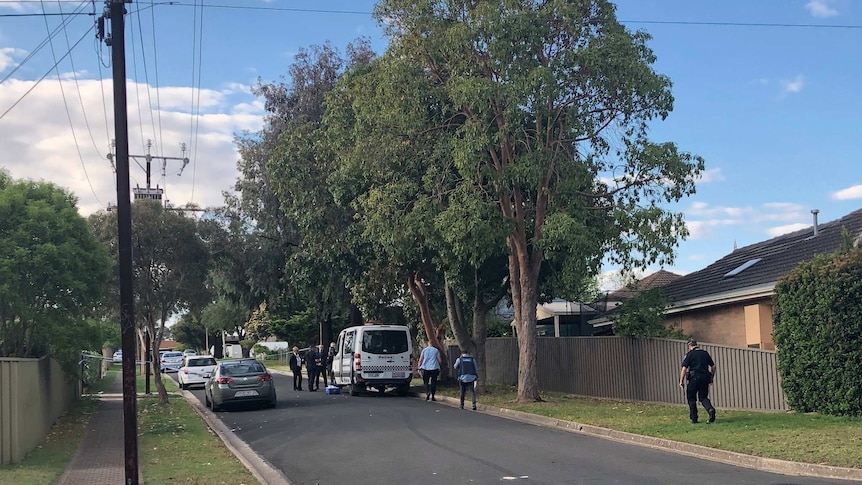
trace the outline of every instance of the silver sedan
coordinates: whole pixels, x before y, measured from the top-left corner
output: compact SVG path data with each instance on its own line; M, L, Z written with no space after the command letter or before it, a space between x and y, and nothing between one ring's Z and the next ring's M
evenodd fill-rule
M275 386L271 375L267 370L263 363L253 359L243 359L220 362L204 387L206 405L216 411L228 404L246 402L262 402L268 407L275 407L277 402Z

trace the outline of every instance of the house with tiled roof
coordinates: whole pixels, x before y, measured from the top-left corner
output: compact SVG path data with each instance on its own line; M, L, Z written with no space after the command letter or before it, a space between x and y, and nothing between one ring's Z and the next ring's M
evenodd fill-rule
M656 288L664 287L683 276L663 269L642 278L629 284L621 288L610 292L607 296L607 301L620 302L632 298L643 292Z
M682 277L683 276L663 269L608 293L601 301L593 304L597 310L597 315L588 322L593 328L593 335L613 335L612 327L615 314L619 306L625 301L633 298L644 292L657 288L661 288Z
M858 242L862 233L862 208L839 219L824 223L817 223L817 211L812 211L814 223L810 227L737 249L702 270L685 275L663 287L669 302L666 314L666 325L675 325L688 335L705 342L741 347L774 349L772 334L772 300L777 282L802 262L811 261L817 254L829 254L839 249L845 240L844 231L848 232L851 239Z

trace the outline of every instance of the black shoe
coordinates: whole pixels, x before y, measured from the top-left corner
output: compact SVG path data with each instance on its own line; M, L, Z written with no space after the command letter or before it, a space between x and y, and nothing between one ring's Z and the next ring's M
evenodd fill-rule
M463 411L464 407L463 402L460 406L460 410L461 408Z
M473 411L477 410L477 406L475 404L472 406L472 410L475 410Z
M691 420L692 425L693 424L697 424L699 423L698 420Z
M433 395L431 398L431 401L435 401L436 403L436 399Z
M709 417L708 422L710 423L714 423L716 418L716 411L714 408L708 411Z
M304 389L302 387L298 387L298 388L295 389L301 391Z
M429 401L430 399L430 395L427 395L426 393L426 401Z

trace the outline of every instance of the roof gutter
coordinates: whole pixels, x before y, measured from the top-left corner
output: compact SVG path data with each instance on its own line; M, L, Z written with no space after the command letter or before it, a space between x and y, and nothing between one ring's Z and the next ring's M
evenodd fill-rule
M736 303L748 300L773 296L776 282L771 282L764 284L758 285L735 290L677 302L668 306L665 311L666 315L672 314L725 304Z

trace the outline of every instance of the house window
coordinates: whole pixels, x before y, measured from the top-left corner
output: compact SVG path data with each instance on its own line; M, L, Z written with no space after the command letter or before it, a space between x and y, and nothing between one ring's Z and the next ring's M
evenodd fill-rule
M735 276L745 270L749 268L760 261L761 261L761 258L757 258L748 261L737 267L724 275L724 278L730 278Z

